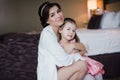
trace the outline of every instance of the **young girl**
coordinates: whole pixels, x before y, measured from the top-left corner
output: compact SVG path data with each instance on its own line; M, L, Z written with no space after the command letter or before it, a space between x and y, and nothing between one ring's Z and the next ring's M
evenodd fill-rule
M76 23L73 19L69 18L65 18L64 23L59 29L60 37L59 42L60 44L64 49L68 54L69 52L69 55L73 58L75 62L79 60L83 60L87 62L88 66L88 75L89 73L92 77L92 80L103 80L102 75L103 74L104 74L103 65L99 62L92 59L86 56L85 53L87 52L85 46L84 47L83 43L80 42L77 36L75 30L76 32L76 27L77 27ZM80 44L80 46L78 47L74 46L76 45L74 44L79 42ZM69 46L72 46L70 49Z

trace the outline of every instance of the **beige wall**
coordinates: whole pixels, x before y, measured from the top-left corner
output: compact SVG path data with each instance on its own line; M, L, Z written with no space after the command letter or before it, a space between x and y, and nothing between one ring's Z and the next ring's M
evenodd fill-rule
M87 10L87 1L85 0L18 0L20 1L16 0L0 0L0 34L11 32L25 32L36 31L40 31L42 29L39 19L38 15L38 11L39 5L45 1L47 1L58 2L61 6L63 10L65 18L66 17L70 17L75 19L79 27L83 27L82 25L84 21L88 19Z
M87 1L85 0L73 0L69 1L67 0L63 2L61 2L61 6L62 6L65 17L70 17L75 19L78 25L78 27L84 27L82 25L84 24L82 23L88 19L87 8ZM69 3L68 4L68 2L69 2Z

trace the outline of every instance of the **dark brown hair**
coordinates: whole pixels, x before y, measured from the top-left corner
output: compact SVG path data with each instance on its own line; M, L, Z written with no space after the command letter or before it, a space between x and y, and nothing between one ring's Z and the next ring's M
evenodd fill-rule
M77 26L76 21L74 19L70 18L66 18L65 17L64 22L60 27L62 29L63 29L65 24L68 22L69 22L76 25L77 28ZM80 42L80 41L76 33L75 32L75 37L73 38L77 41L75 42ZM60 40L61 38L61 33L60 35Z
M53 6L57 6L61 11L61 8L59 4L57 3L51 3L47 1L48 2L44 2L44 3L40 5L38 12L42 26L43 26L43 28L47 26L48 25L49 25L47 22L47 21L49 17L49 11Z

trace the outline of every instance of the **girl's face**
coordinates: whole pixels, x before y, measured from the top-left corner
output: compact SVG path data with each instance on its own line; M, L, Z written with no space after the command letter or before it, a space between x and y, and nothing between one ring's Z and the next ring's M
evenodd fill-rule
M60 32L62 37L61 38L66 40L70 40L74 39L76 32L75 33L76 27L76 25L75 24L70 22L66 22L64 26L63 25L63 29L60 28L59 32Z
M62 25L64 21L63 12L62 14L61 8L60 10L57 6L53 6L49 11L49 17L47 23L54 27L58 27Z

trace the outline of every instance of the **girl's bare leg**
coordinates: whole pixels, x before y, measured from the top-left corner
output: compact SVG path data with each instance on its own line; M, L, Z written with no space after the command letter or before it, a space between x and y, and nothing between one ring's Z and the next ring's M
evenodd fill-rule
M69 80L77 80L78 75L79 77L80 71L79 71L75 73L74 73Z
M87 64L83 61L78 61L73 64L72 65L61 68L58 70L58 80L77 80L79 77L79 80L82 80L84 77L87 71Z
M84 76L86 75L87 69L87 64L85 62L81 62L81 65L83 65L81 69L80 67L80 70L72 75L72 77L68 80L83 80Z

